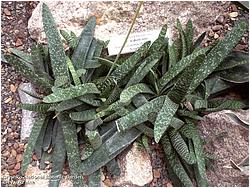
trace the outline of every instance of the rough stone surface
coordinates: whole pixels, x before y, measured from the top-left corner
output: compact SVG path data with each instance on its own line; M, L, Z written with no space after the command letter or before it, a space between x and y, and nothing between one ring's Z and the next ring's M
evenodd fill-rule
M21 133L20 137L22 141L23 140L28 137L29 137L35 119L34 118L36 114L35 112L30 111L26 110L22 110L22 120L21 129ZM22 103L35 104L39 102L39 100L35 98L30 96L22 91L23 90L28 91L33 93L37 93L36 92L33 87L31 83L24 83L20 84L18 91L21 102Z
M126 34L129 28L137 6L137 2L119 2L115 1L101 2L83 2L51 1L46 3L49 7L54 17L59 29L65 29L69 31L72 31L79 35L83 27L90 16L93 15L97 17L97 24L95 33L96 37L105 40L109 40L112 35L117 34ZM207 30L210 23L216 20L216 15L222 14L224 7L228 6L230 2L192 2L164 1L162 2L144 2L140 14L134 27L134 32L151 30L160 28L167 23L170 29L173 30L177 18L179 18L182 23L187 23L188 19L191 18L196 29L195 34L196 36ZM29 32L32 38L40 42L45 42L45 33L43 32L41 7L42 3L39 3L32 15L28 23Z
M234 169L227 168L224 166L230 166L230 159L239 164L244 158L248 156L248 147L249 131L241 126L237 124L233 121L225 114L228 110L223 111L209 114L210 115L205 116L203 121L199 122L199 130L204 139L208 142L205 146L205 150L211 154L215 155L217 158L212 165L211 169L207 171L208 180L211 186L220 187L236 186L237 187L248 186L248 176L244 175L244 173ZM249 121L249 110L238 110L234 111L240 118L246 121Z
M121 171L121 175L116 179L111 180L113 186L120 186L118 187L125 186L143 186L148 183L150 183L153 179L153 174L150 157L146 150L142 148L138 148L138 146L136 142L135 142L130 150L126 153L125 152L121 154L118 158L118 164L120 165Z

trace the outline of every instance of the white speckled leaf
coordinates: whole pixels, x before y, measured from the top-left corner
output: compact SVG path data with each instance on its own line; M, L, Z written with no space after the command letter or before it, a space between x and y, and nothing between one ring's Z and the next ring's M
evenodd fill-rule
M247 23L240 21L234 27L225 37L225 38L216 45L207 55L207 57L202 65L195 74L191 84L189 88L188 93L192 93L204 79L216 69L219 65L227 56L232 50L239 41L247 28Z
M160 96L144 104L135 110L131 112L127 115L122 117L117 120L116 119L116 123L118 131L124 131L142 123L148 120L148 115L153 112L157 112L161 107L165 99L165 96Z
M85 94L96 93L96 94L100 93L95 84L91 83L85 83L87 84L77 85L79 86L74 86L63 89L56 90L55 92L45 97L44 96L43 102L48 103L60 102L61 101L70 99L85 95Z
M127 87L131 86L131 85L139 83L150 71L152 67L154 67L157 62L159 61L163 54L162 52L157 52L159 53L155 53L147 57L144 61L137 69L133 75L130 79L127 85L125 86Z
M170 100L167 96L166 96L162 107L160 111L157 116L156 120L154 124L154 138L157 144L159 142L162 136L168 127L170 123L172 118L177 110L179 106L179 105Z
M120 99L121 103L127 103L127 102L131 101L132 98L136 95L140 93L147 93L154 94L154 93L146 84L140 83L139 84L133 85L122 91L121 96L120 94Z
M53 73L55 78L59 76L67 76L69 79L69 74L66 61L66 57L60 35L56 27L56 24L52 15L48 7L45 3L43 3L42 8L42 12L43 24L44 30L48 39L48 43L50 55L51 62Z
M169 70L159 79L158 84L160 90L164 88L165 85L175 77L182 71L191 63L192 63L194 59L201 55L206 53L210 48L206 48L202 49L197 51L198 52L193 53L190 55L183 58L178 62L171 66Z

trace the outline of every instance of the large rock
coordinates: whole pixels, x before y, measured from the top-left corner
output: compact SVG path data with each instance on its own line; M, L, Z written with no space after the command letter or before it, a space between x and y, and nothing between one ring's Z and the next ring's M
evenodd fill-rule
M83 27L90 16L93 15L97 17L97 25L95 34L97 38L104 40L109 40L112 35L122 34L126 34L129 28L138 3L126 2L109 1L105 2L84 2L50 1L46 1L46 3L49 7L54 17L59 29L65 29L69 31L72 31L79 35ZM223 10L225 6L229 5L229 2L198 2L194 1L192 2L165 1L161 2L144 2L141 12L134 27L134 31L148 31L161 28L166 22L171 30L173 30L177 18L179 18L182 23L186 23L188 19L192 19L196 30L195 34L196 36L202 32L208 30L209 22L213 22L216 18L218 16L224 12ZM43 31L41 7L42 3L41 1L33 12L33 13L28 23L29 32L32 38L40 42L45 42L45 35Z
M21 141L29 137L31 130L35 120L35 117L37 113L30 111L26 110L22 110L22 114L21 129L21 136L20 134ZM36 93L31 83L21 83L18 89L18 91L21 103L28 104L35 104L39 102L39 100L27 94L22 91L23 90L36 94Z
M218 158L214 162L211 169L207 171L208 180L211 186L220 187L228 187L228 186L232 187L236 186L237 187L248 186L248 177L244 173L234 169L227 168L226 166L230 166L230 160L232 160L238 164L246 157L248 156L248 149L249 131L236 123L229 118L225 113L230 111L224 111L208 114L210 115L205 116L203 121L199 122L199 129L202 136L208 142L205 146L206 151L216 156ZM249 121L249 110L238 110L234 111L240 118L246 121Z
M142 148L139 148L138 144L135 142L132 147L128 152L124 152L120 155L118 157L118 162L121 169L121 174L118 178L111 180L114 187L115 186L119 186L117 187L126 186L143 186L146 184L150 183L153 179L153 175L150 157L146 150Z
M50 176L51 170L42 170L37 167L39 166L32 166L30 164L25 174L25 180L26 178L25 187L48 187ZM70 181L69 177L63 175L62 178L62 180L60 182L60 187L73 187L73 183Z

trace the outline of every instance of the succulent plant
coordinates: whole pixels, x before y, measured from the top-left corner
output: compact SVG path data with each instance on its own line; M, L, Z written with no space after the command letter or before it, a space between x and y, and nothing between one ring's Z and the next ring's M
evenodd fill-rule
M60 31L69 47L65 52L62 41L53 18L46 4L42 4L44 29L48 40L48 45L37 44L32 49L31 55L12 49L12 55L5 55L6 61L34 84L44 89L46 95L41 98L41 103L35 105L31 104L22 104L18 106L24 109L39 112L31 132L27 147L24 154L22 169L22 175L27 169L34 151L41 161L48 160L52 162L50 186L58 186L66 159L68 159L71 177L77 177L72 179L74 186L85 186L82 175L89 175L88 186L99 186L100 180L100 168L106 165L118 173L115 157L126 148L141 135L153 138L155 142L163 145L168 165L168 170L174 179L184 186L193 186L194 181L200 186L207 186L205 162L208 156L203 150L203 142L197 130L195 122L202 119L203 114L226 109L248 108L247 102L234 99L217 98L217 95L238 84L248 82L248 54L232 51L247 28L247 24L241 21L219 42L204 49L200 45L206 34L202 34L195 42L193 38L193 26L190 19L184 29L178 19L177 26L180 36L171 46L165 37L168 26L163 26L158 38L152 44L148 41L126 59L120 59L119 63L114 62L102 53L106 43L94 38L95 17L91 17L78 39L73 32ZM79 144L84 144L84 149L79 148Z

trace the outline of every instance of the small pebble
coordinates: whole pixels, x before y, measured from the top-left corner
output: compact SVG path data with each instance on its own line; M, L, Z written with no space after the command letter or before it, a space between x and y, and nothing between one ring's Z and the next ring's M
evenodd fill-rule
M216 32L214 35L214 39L218 39L219 37L219 36Z
M19 163L17 163L14 168L16 170L20 170L21 166L21 164Z
M22 154L18 154L16 157L16 161L19 162L21 162L23 157L22 158Z
M10 16L11 16L11 13L6 7L3 11L5 15Z
M234 18L238 16L238 12L232 12L228 14L230 15L229 16L232 18Z
M212 27L213 32L214 31L218 31L222 29L224 27L221 25L216 25Z
M110 187L112 187L112 181L111 183L110 179L105 179L103 183L107 186Z
M216 21L217 21L217 22L222 24L224 21L224 16L222 15L218 17Z
M16 48L17 47L22 45L24 43L21 41L22 40L18 38L15 43Z

